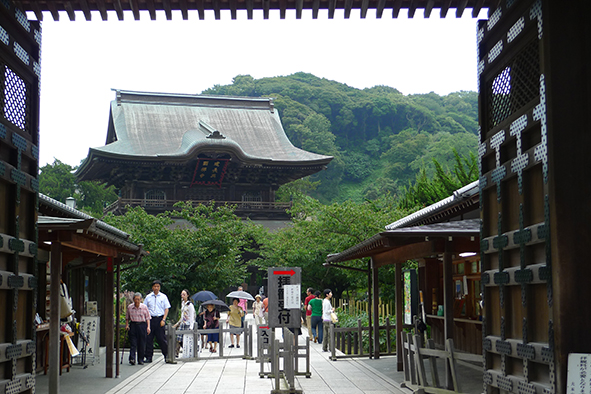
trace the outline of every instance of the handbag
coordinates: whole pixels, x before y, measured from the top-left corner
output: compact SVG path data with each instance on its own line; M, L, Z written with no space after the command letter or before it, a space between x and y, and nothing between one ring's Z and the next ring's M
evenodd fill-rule
M332 323L336 324L337 322L338 324L338 316L335 314L337 313L331 312L331 319Z
M66 285L62 281L60 289L60 319L64 319L68 317L73 313L70 306L70 302L71 302Z

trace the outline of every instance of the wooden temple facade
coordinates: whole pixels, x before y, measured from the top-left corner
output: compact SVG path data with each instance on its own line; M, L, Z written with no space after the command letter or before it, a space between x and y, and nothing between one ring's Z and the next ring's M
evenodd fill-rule
M175 203L181 201L228 203L235 205L237 214L255 219L289 219L286 211L290 203L275 203L275 193L280 185L321 171L333 158L295 148L287 138L272 100L268 98L222 97L200 95L147 93L116 91L117 98L112 102L106 146L90 149L88 157L77 172L80 180L99 180L114 185L119 190L120 199L106 209L117 213L124 210L126 206L142 206L150 213L172 210Z
M153 20L161 10L169 20L173 12L181 12L185 20L194 9L202 19L211 11L218 20L226 9L234 19L243 10L248 18L261 11L266 19L274 9L282 19L292 9L300 19L303 10L311 10L314 19L324 10L331 19L342 10L346 19L353 10L365 17L369 10L396 18L403 9L411 18L419 8L427 18L437 12L444 17L452 8L458 17L471 8L473 17L483 8L489 9L489 19L479 22L477 33L480 125L480 157L479 206L481 223L479 238L483 310L482 319L483 391L492 392L535 393L568 393L568 355L591 354L591 314L585 304L591 297L591 266L586 261L591 241L589 199L591 192L590 130L587 116L591 111L591 77L589 73L591 32L587 22L591 4L582 0L563 2L552 0L398 0L343 2L256 0L252 2L107 0L64 1L60 0L4 0L0 2L0 85L2 104L0 115L0 363L0 392L34 392L36 363L34 315L36 308L38 234L37 230L38 184L38 131L41 31L39 22L28 20L27 14L59 20L62 11L73 21L78 10L88 21L95 15L122 20L126 10L137 20L145 10ZM200 157L201 150L186 151L194 154L186 182L188 187L200 159L222 160L239 156L239 150L206 150L219 156ZM439 239L443 245L432 245L433 252L451 262L452 271L443 270L444 283L454 283L449 236ZM203 128L195 121L189 134L234 137L216 124L205 120ZM395 264L414 253L408 245L398 252L387 252L374 264ZM105 163L107 151L97 152L97 172ZM228 200L242 195L238 179L233 194L228 188ZM267 163L250 161L248 165L260 168L262 177ZM453 332L453 321L443 329L447 336ZM273 187L267 187L270 202ZM118 139L124 138L115 127Z

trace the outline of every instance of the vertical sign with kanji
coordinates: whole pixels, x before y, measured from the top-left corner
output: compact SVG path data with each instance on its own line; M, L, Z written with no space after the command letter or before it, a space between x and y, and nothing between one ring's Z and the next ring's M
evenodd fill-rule
M269 326L272 328L280 327L295 328L300 328L301 324L301 267L276 267L268 269L268 298L269 296L268 310Z
M571 353L568 357L567 386L567 390L568 394L587 394L591 393L591 354Z

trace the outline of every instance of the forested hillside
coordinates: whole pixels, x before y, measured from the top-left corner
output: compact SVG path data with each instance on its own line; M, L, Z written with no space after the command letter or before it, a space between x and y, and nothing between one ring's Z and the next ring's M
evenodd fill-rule
M362 90L305 73L297 73L289 76L255 79L247 74L235 77L232 84L224 86L217 85L202 94L275 97L275 107L279 111L286 133L294 145L312 152L331 155L335 157L328 169L312 177L312 181L320 181L316 189L310 193L322 202L361 201L365 199L373 200L387 194L400 196L404 187L414 180L421 169L425 169L427 175L432 176L435 171L433 159L437 160L444 170L454 168L454 147L461 157L468 157L477 151L477 115L478 105L476 92L456 92L443 97L434 93L406 96L390 86L378 86Z

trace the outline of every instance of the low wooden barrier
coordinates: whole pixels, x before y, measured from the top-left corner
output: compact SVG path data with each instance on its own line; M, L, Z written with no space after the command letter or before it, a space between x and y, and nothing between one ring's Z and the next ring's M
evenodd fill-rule
M365 335L369 340L369 333L374 327L362 327L360 318L356 327L340 327L331 322L330 328L331 332L329 345L331 353L331 359L336 360L340 358L364 357L368 357L371 355L364 350L363 341ZM379 352L380 356L385 355L392 355L396 354L396 348L391 346L392 334L395 338L396 324L390 324L389 318L385 318L387 324L379 326L379 331L386 331L387 348L385 352ZM342 354L337 355L336 352L338 349Z
M428 340L423 347L423 341L421 336L403 332L401 336L400 345L401 347L405 380L405 384L415 392L420 391L427 393L434 393L438 394L449 393L462 393L461 386L457 376L457 369L458 365L479 370L483 370L482 363L483 360L481 355L466 353L455 352L452 339L446 340L445 346L445 350L439 350L435 349L433 340ZM451 376L451 384L445 384L440 382L436 362L438 358L444 360ZM427 376L424 363L428 359L431 372L431 386L427 381ZM479 365L475 365L471 363L479 363Z

